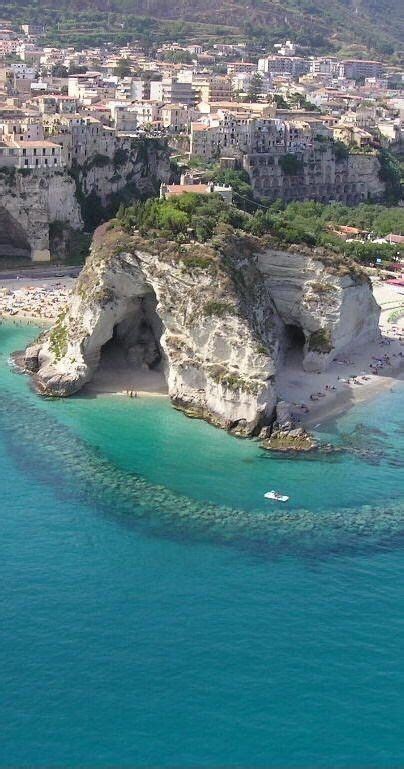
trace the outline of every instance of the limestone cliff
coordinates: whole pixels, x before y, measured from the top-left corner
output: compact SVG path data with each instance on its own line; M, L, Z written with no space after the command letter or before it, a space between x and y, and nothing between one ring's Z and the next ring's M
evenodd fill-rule
M0 169L0 218L3 225L0 237L0 257L21 257L30 258L34 261L46 261L50 259L49 246L49 224L57 220L68 223L73 229L82 228L82 222L79 205L75 196L75 186L72 178L65 171L50 171L46 169L24 170L20 171L11 169Z
M154 195L159 192L160 182L169 182L171 174L168 145L164 142L153 138L129 139L121 138L114 151L109 155L95 155L84 160L82 164L74 164L72 170L78 189L78 196L83 205L83 217L86 218L86 208L85 203L89 196L99 201L99 205L107 209L112 206L118 197L126 197L127 201L136 198Z
M78 281L70 303L53 328L26 351L26 366L33 373L36 386L44 395L69 396L90 380L99 363L103 346L112 338L124 347L128 359L136 366L163 367L172 403L188 412L243 435L257 434L262 427L273 422L277 400L276 375L290 340L290 328L298 327L304 338L304 364L307 369L323 369L337 352L356 342L377 337L379 310L366 277L361 271L335 261L328 263L326 253L295 247L282 251L273 248L267 241L238 233L226 225L220 225L209 245L191 243L182 246L158 237L145 239L136 232L129 234L112 222L97 229L90 256Z
M302 246L290 246L288 250L266 249L258 254L258 264L280 317L285 324L286 344L289 330L297 327L303 333L303 368L308 371L323 371L338 353L349 348L353 343L359 345L372 341L377 337L380 310L369 287L368 279L361 269L356 269L334 254L329 256L322 247L312 249Z
M63 259L63 244L69 241L70 232L82 230L84 225L90 232L101 221L115 213L121 200L129 201L156 194L161 181L170 181L170 172L169 150L166 144L155 139L121 140L111 156L93 155L81 165L74 163L72 168L44 169L26 169L0 168L0 257L11 259L21 257L35 261L49 261L52 255ZM57 238L53 238L52 225L56 225Z
M163 365L172 402L192 415L199 416L243 434L251 434L270 421L276 400L273 381L279 352L277 319L268 290L263 283L248 238L226 238L218 249L194 244L180 249L175 244L161 240L145 241L136 235L130 236L108 224L97 230L90 257L79 279L69 307L50 332L25 354L27 367L36 372L35 384L42 393L63 396L70 395L90 380L98 364L102 347L113 335L125 346L130 361L143 366Z
M315 200L321 202L338 201L352 205L368 200L379 201L383 200L385 193L385 185L379 178L380 164L376 154L350 154L345 158L336 157L332 146L324 143L305 150L297 155L301 168L294 174L286 173L281 166L281 155L270 153L259 153L244 155L243 166L249 175L256 197L264 197L272 201L279 199L289 202L296 200Z

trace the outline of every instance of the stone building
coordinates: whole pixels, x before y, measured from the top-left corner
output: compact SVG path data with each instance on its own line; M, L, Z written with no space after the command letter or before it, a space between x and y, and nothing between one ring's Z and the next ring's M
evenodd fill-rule
M44 168L53 169L65 167L65 162L60 145L46 140L34 141L36 140L23 140L8 138L0 142L0 166L19 169L27 169Z

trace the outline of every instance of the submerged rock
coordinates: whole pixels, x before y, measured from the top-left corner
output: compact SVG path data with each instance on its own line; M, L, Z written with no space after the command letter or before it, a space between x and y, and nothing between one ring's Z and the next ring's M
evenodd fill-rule
M303 428L298 428L290 430L274 429L272 433L268 439L263 441L262 446L265 449L280 452L301 452L316 451L320 448L319 444L310 433L306 432Z

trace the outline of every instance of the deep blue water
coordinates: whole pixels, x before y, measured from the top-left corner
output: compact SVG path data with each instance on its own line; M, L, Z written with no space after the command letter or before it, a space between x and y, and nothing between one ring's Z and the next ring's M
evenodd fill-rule
M1 482L0 633L0 766L115 767L390 767L403 765L404 669L403 533L404 529L404 385L329 425L325 436L355 451L318 459L279 459L267 456L254 441L239 441L203 423L187 419L161 400L104 398L61 401L41 400L31 392L28 380L10 370L7 355L34 334L31 328L0 326L0 478ZM272 486L291 494L291 503L282 507L265 502L262 494Z

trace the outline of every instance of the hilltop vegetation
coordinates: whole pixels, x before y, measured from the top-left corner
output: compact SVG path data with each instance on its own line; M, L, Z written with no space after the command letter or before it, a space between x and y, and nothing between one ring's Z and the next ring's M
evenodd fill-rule
M400 0L359 0L354 5L346 0L335 0L331 3L325 3L320 0L283 0L282 4L274 0L224 0L220 3L210 0L184 0L179 4L162 0L58 0L10 0L2 4L2 16L13 18L18 23L30 21L47 25L46 41L53 44L100 44L106 42L122 43L139 37L147 46L165 39L181 41L202 40L214 42L218 39L233 41L246 39L267 47L287 36L317 52L339 52L346 55L376 54L391 56L401 45L404 29Z
M224 202L220 195L212 194L208 196L192 193L186 193L180 196L164 200L150 199L127 208L121 207L116 215L119 222L128 232L136 227L144 237L156 236L174 240L180 245L195 240L201 243L214 243L216 236L231 228L256 236L272 238L274 243L292 245L322 246L332 254L351 258L358 262L372 264L378 258L390 263L397 254L397 246L356 241L346 242L335 231L339 225L353 226L382 237L392 231L398 234L404 233L404 210L399 208L388 208L383 206L363 204L353 209L341 204L327 205L315 202L295 202L285 206L281 200L265 209L257 210L254 214L250 214Z

